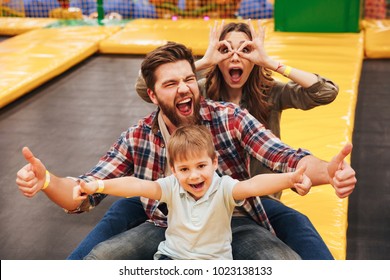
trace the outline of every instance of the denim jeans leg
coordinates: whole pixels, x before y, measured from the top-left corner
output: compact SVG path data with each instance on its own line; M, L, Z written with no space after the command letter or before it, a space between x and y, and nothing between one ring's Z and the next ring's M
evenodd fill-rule
M131 229L113 237L106 241L100 243L95 247L92 250L85 258L87 260L152 260L154 255L156 252L160 243L165 240L165 228L158 227L149 221Z
M250 259L255 260L296 260L300 259L299 255L295 253L292 249L285 244L269 231L263 227L259 225L253 220L247 217L233 217L231 225L232 225L233 241L232 240L233 259L238 260L246 260Z
M97 244L138 225L146 221L147 217L139 197L134 197L132 198L120 199L114 202L104 216L90 233L82 240L74 251L68 256L67 260L82 260Z
M268 198L262 198L262 203L269 219L279 239L280 239L300 255L303 260L333 260L334 258L323 240L309 219L301 213L289 207L278 201Z

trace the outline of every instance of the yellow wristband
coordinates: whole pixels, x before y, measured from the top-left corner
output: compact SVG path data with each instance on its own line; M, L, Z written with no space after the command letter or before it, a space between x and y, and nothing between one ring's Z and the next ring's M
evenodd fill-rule
M286 66L284 71L282 75L286 77L290 77L289 76L292 70L292 67L288 66Z
M41 190L45 190L48 186L50 182L50 174L48 170L46 170L46 178L43 186Z
M97 189L96 193L102 193L104 189L104 182L101 180L97 180L98 185L98 189Z

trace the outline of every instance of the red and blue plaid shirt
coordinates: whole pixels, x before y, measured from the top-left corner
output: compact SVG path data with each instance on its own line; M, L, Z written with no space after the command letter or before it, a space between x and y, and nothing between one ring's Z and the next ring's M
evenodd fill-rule
M217 174L222 175L229 175L235 179L244 180L249 178L249 155L254 156L266 166L277 172L287 172L294 171L299 160L310 153L301 149L296 150L283 143L252 116L246 111L231 103L217 102L201 98L201 124L210 128L219 160ZM161 133L158 127L157 117L158 109L123 133L106 154L90 172L79 178L88 181L96 179L106 179L127 176L133 176L143 179L156 180L165 176L164 171L168 163L166 156L167 150ZM243 215L250 216L258 223L273 232L270 224L263 208L259 197L254 197L246 200L246 202L234 212L234 216ZM141 198L147 215L157 226L167 226L166 216L158 207L158 201ZM96 206L107 195L101 194L93 194L76 210L70 212L77 213L89 210Z

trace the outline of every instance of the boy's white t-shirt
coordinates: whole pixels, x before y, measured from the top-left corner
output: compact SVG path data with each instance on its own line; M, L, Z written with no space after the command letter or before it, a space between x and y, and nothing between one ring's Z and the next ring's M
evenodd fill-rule
M182 188L174 175L156 180L160 184L162 191L162 195L160 202L167 202L168 210L168 227L166 233L166 240L160 243L156 256L162 254L174 259L232 259L232 253L231 244L232 240L231 225L232 214L235 207L243 204L243 201L235 201L232 196L233 186L239 182L229 176L221 176L215 173L210 187L203 197L196 201L193 197Z

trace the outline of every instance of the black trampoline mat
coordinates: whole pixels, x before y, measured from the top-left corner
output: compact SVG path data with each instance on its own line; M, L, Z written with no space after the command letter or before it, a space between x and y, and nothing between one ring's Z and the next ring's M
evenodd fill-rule
M390 260L390 254L390 63L390 59L376 60L364 60L359 86L359 93L357 102L353 137L354 149L352 155L351 162L357 173L358 182L355 190L349 200L349 210L348 220L349 224L347 238L347 259L358 260Z
M0 152L3 157L0 170L0 178L3 194L0 198L0 243L0 259L65 259L100 219L116 198L110 197L103 200L102 204L91 212L77 215L69 215L49 200L41 193L30 200L21 195L15 183L16 173L26 163L21 153L22 146L29 146L34 154L43 161L49 171L60 176L77 176L91 169L125 129L153 110L154 106L141 100L136 93L134 86L143 57L134 56L94 55L70 70L23 97L0 110Z

